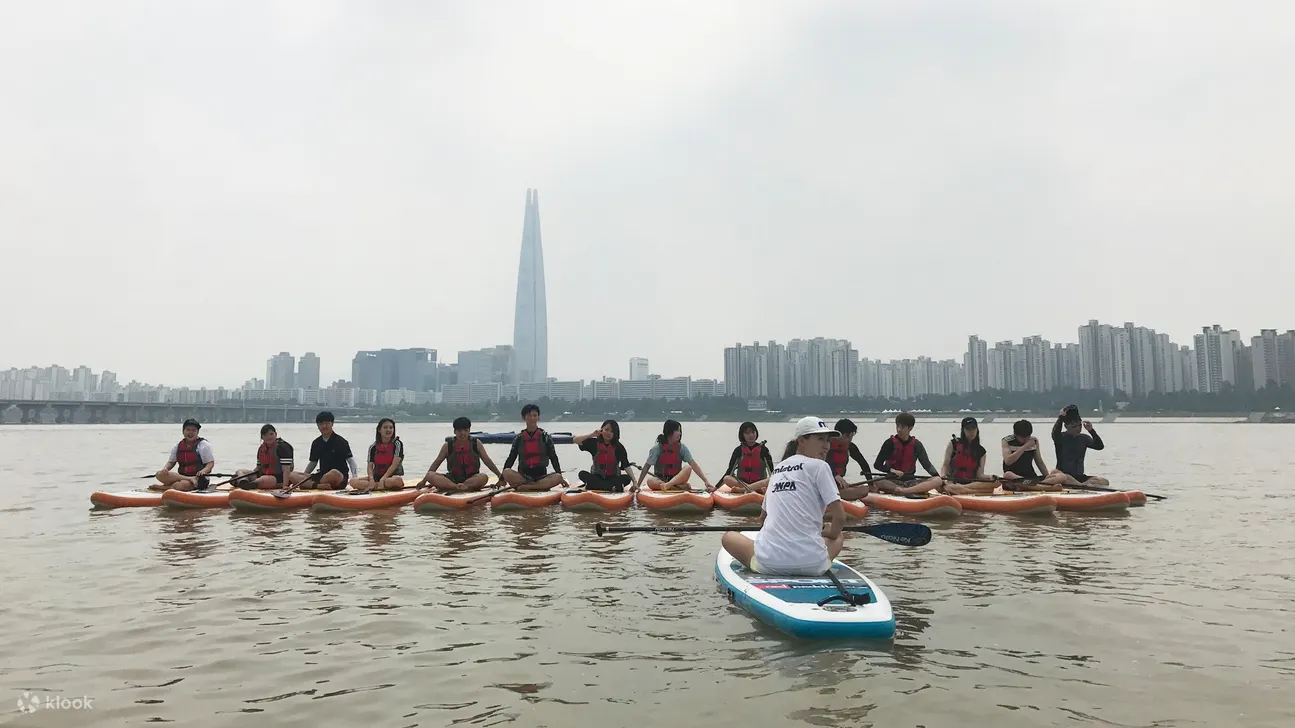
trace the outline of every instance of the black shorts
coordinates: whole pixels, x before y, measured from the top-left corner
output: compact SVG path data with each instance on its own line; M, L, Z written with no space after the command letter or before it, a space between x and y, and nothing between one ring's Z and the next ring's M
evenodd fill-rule
M314 484L318 489L327 489L340 490L346 488L349 482L349 472L345 470L334 470L336 469L327 471L320 475L320 480L315 481ZM329 472L335 472L333 471L339 472L342 476L342 481L340 485L334 486L331 488L327 488L320 483L324 476Z
M451 472L444 475L453 483L458 484L462 484L472 477L475 477L478 473L470 475L460 475Z
M631 480L629 476L622 473L609 477L590 473L586 471L581 471L578 476L588 490L614 492L622 492L630 484Z

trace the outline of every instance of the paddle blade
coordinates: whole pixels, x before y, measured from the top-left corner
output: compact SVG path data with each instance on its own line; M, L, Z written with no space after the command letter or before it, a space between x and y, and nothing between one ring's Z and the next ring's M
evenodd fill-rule
M914 546L924 546L931 541L932 533L929 527L921 524L899 523L885 523L867 526L847 526L842 530L858 531L897 545Z

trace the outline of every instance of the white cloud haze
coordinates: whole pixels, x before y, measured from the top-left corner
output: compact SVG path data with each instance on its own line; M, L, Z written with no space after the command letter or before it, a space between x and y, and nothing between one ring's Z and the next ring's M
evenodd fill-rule
M451 362L458 350L510 342L525 188L539 188L549 295L550 374L563 379L625 374L627 358L645 355L663 375L721 376L723 345L814 335L849 338L866 357L960 356L971 332L993 341L1035 334L1070 342L1087 318L1152 326L1185 344L1201 325L1295 328L1295 204L1295 4L1276 2L746 2L713 0L705 3L485 2L221 2L5 3L0 31L0 289L10 306L0 343L0 366L84 365L155 383L230 386L264 373L265 359L281 350L319 353L326 381L345 376L357 348L430 346Z

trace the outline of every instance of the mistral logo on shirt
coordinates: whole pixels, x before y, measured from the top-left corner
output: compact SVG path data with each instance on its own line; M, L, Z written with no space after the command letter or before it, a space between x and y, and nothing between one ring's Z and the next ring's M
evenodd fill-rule
M797 464L782 465L778 466L773 472L777 474L804 470L803 463L795 463Z

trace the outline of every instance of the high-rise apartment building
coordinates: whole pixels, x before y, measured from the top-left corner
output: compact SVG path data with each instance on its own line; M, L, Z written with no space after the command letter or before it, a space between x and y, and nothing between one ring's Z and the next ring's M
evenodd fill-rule
M634 357L629 359L629 380L634 381L647 381L649 373L649 359L640 357Z
M320 359L314 352L306 352L297 363L296 387L304 389L320 389Z

